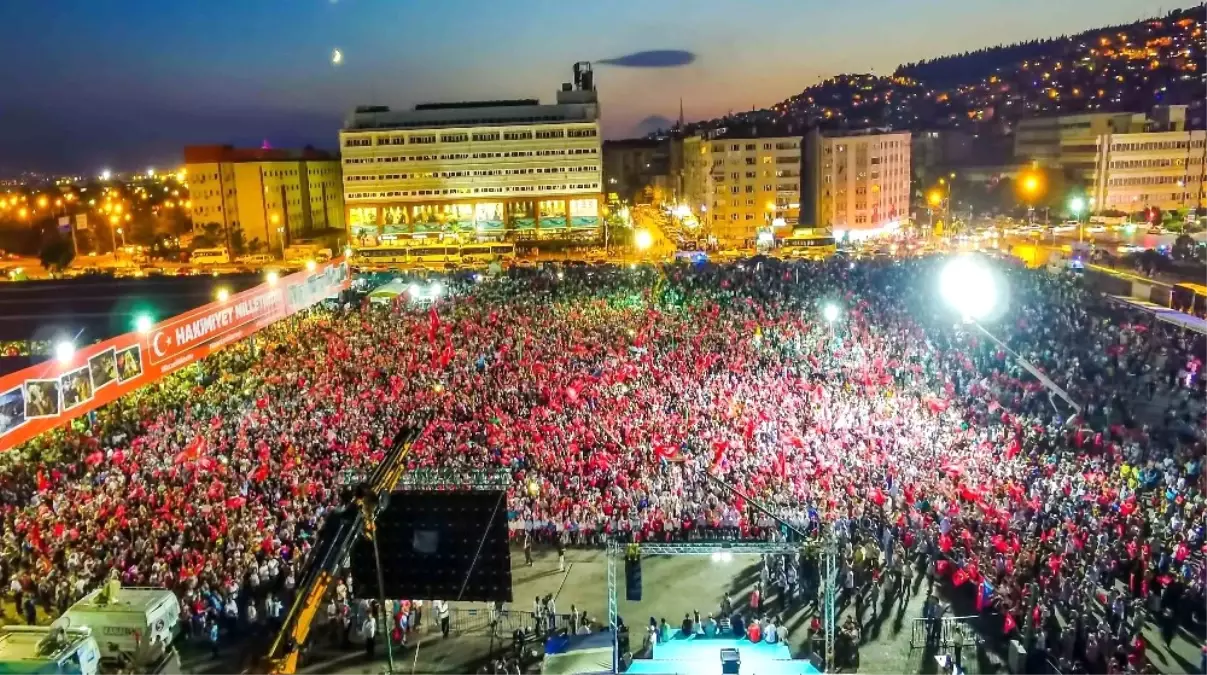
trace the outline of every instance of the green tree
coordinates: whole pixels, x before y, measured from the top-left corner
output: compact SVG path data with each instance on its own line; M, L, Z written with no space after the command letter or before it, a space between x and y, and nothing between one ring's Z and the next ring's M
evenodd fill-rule
M243 229L241 225L235 225L230 232L230 242L233 255L243 255L246 251L247 247L245 242Z
M1183 233L1175 239L1171 248L1171 255L1176 260L1192 260L1196 258L1196 243L1193 238Z
M222 226L217 223L212 222L201 225L201 232L194 237L193 242L193 248L211 248L225 245L222 229Z
M45 240L39 252L39 258L43 267L51 271L61 271L70 265L75 256L74 248L71 242L65 237L56 232Z

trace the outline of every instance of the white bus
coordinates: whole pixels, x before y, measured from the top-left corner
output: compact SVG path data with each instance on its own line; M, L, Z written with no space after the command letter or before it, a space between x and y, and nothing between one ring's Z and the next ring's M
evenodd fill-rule
M386 247L361 247L354 250L352 257L353 263L372 265L403 264L408 263L407 248L388 246Z
M456 245L433 245L431 246L419 246L406 249L408 263L461 263L460 247Z
M206 249L196 249L190 253L190 263L196 265L218 265L230 263L230 256L228 252L225 248L210 248Z
M496 243L487 243L465 244L460 247L460 257L466 264L479 263L485 264L496 261L505 262L515 261L515 249L514 244L498 242Z

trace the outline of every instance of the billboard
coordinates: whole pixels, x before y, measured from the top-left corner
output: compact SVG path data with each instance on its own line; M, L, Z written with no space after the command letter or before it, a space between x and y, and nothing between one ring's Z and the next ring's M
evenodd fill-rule
M258 286L160 322L145 332L130 332L75 351L68 361L53 359L0 378L0 451L7 450L43 432L90 412L253 333L348 288L351 278L346 260L340 258Z

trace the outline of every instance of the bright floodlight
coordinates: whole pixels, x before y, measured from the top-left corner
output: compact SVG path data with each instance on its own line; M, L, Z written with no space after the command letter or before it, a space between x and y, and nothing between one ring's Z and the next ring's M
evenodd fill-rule
M151 331L154 322L151 316L147 314L139 314L135 319L135 329L141 334L147 334Z
M433 281L430 286L430 293L432 298L436 298L440 296L443 290L442 284L438 281Z
M653 238L650 232L646 230L637 230L634 234L634 244L637 249L641 251L649 249L653 243Z
M58 342L55 346L54 351L56 359L62 364L67 364L71 362L75 352L75 345L70 341L65 340Z
M982 319L995 309L998 298L996 285L992 273L984 263L971 256L960 256L949 261L941 272L940 283L940 292L946 302L959 312L965 319Z
M838 306L832 303L827 303L823 309L823 317L827 322L832 323L838 318L840 311Z
M1069 203L1069 209L1075 216L1080 215L1083 211L1085 207L1085 199L1079 196L1071 199Z
M314 260L308 260L306 263L306 269L312 272L316 269L317 265Z
M228 289L224 288L219 288L216 293L216 299L220 302L225 302L230 298L230 293Z
M266 275L266 279L267 283L271 286L276 284L279 280L279 272L275 271L269 271Z
M417 297L420 293L420 289L418 285L414 283L410 283L408 287L408 293L413 297Z

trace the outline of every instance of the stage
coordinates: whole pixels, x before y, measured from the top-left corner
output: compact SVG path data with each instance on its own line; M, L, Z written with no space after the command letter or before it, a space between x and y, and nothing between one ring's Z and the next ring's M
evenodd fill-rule
M698 636L690 638L677 638L665 643L654 645L651 659L634 659L631 664L624 672L631 675L722 675L720 652L724 649L737 649L741 660L740 673L756 673L760 675L813 675L821 672L806 660L793 660L790 649L782 643L770 644L763 642L754 645L746 639L718 638L707 638Z

